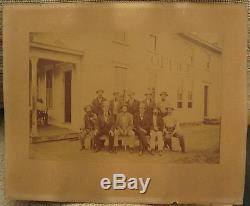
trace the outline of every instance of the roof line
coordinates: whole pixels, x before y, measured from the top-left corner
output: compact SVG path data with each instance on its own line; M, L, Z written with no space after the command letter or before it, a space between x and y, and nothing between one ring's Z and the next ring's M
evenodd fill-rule
M36 42L30 42L30 47L36 48L40 49L51 50L59 52L66 53L73 55L79 56L83 56L84 52L77 50L65 48L61 47L48 44Z
M202 39L192 34L188 33L179 33L179 35L183 38L188 40L202 47L204 47L213 51L214 52L218 53L222 53L222 48L219 47L210 43L209 42Z

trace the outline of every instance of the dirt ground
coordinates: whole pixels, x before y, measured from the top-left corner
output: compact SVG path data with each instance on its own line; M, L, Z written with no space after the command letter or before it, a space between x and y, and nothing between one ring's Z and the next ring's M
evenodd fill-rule
M146 162L157 161L157 163L219 163L219 150L220 146L219 143L220 129L220 125L191 125L185 126L181 129L181 133L184 134L186 145L186 153L181 153L180 148L178 143L178 139L173 138L173 151L165 150L162 156L157 155L159 154L151 155L146 153L142 156L138 156L138 152L132 153L127 152L129 151L120 151L116 154L103 151L96 153L92 152L94 151L86 150L80 151L80 145L78 140L63 140L32 144L30 146L30 158L34 159L47 160L82 161L98 162L103 161L121 162L134 161L139 162Z

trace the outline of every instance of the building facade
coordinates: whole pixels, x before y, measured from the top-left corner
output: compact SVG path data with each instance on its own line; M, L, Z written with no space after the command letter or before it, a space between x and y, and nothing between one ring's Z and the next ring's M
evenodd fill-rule
M119 32L115 33L62 34L40 33L31 34L30 43L30 94L31 130L33 135L37 134L36 112L38 98L43 99L48 109L50 123L60 126L78 130L83 122L84 106L91 103L96 95L96 90L100 88L104 90L104 96L111 100L113 91L134 91L136 99L143 100L145 91L152 88L155 92L155 101L159 101L159 93L166 90L168 94L168 101L176 108L175 112L181 122L201 122L205 119L220 119L221 113L222 65L222 48L215 42L207 41L193 34L139 33Z

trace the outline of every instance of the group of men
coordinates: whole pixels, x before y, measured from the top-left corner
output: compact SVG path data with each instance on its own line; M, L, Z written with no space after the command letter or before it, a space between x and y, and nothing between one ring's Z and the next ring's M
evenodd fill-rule
M173 114L174 109L167 100L168 93L164 91L160 93L160 101L156 104L153 98L153 94L150 92L145 92L145 99L141 102L135 99L135 93L133 92L128 93L128 99L121 98L121 95L118 91L113 93L114 98L109 102L103 95L104 91L100 89L96 91L97 97L93 100L92 104L85 107L84 126L81 130L80 141L81 149L90 149L92 144L95 152L100 151L103 145L102 138L104 136L109 137L108 146L111 153L119 151L118 150L120 140L124 146L129 148L130 151L134 151L135 146L139 146L139 156L146 152L153 154L157 151L161 155L164 148L172 149L172 138L174 137L178 138L182 153L185 152L185 143L183 135L180 134L179 129L179 123Z

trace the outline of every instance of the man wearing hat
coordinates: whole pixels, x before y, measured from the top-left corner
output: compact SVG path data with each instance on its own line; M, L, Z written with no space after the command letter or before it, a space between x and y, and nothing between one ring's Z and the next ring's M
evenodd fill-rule
M140 145L139 155L141 156L142 155L144 151L148 151L151 155L152 154L149 149L149 144L147 138L149 135L151 123L151 116L147 111L146 113L145 105L144 103L140 103L139 108L139 112L135 115L134 120L135 133L139 139Z
M121 105L122 103L121 102L120 93L116 91L117 92L113 92L113 94L114 98L110 101L109 109L111 113L114 117L115 120L117 116L120 111Z
M99 89L95 92L97 93L97 97L92 101L92 108L93 112L97 115L100 115L102 112L102 105L105 100L106 102L106 98L103 97L104 90L100 89Z
M145 95L145 100L143 100L143 102L145 105L145 111L150 115L152 115L153 111L153 109L155 106L155 102L152 97L152 93L148 92L146 92Z
M103 110L102 114L98 116L98 132L94 139L95 141L95 152L101 151L100 150L102 145L101 144L101 137L105 136L108 137L109 147L109 151L111 152L113 151L114 137L114 117L110 112L109 107L109 103L108 101L104 101L102 106L102 110Z
M166 114L166 108L171 107L170 103L169 102L168 100L167 102L168 93L165 91L164 91L160 93L160 97L161 97L160 101L157 103L157 107L159 108L161 116L164 117Z
M172 138L174 137L179 139L179 143L181 148L181 150L184 154L185 150L185 142L184 137L180 132L180 127L179 123L173 114L174 108L172 107L168 107L166 108L167 114L163 119L164 123L163 133L165 141L165 146L172 150Z
M83 127L79 130L81 130L80 135L80 146L81 146L80 150L83 150L83 148L88 149L90 149L92 139L94 138L97 133L97 115L94 113L92 111L91 105L86 105L84 109L85 110L84 121L83 120L84 124Z
M159 108L155 107L153 110L153 114L151 118L150 138L150 147L151 151L155 150L156 146L157 146L159 153L159 155L161 155L163 151L164 146L163 133L162 133L164 125L164 122L160 114Z
M115 125L115 129L114 136L115 134L114 143L115 151L117 152L119 137L120 136L124 137L123 140L123 144L126 146L133 147L134 145L134 141L135 139L133 130L133 116L127 110L127 105L125 104L123 104L121 108L121 112L117 115L117 117Z
M128 112L130 113L134 116L139 110L139 104L140 104L138 100L136 100L134 96L135 96L135 93L133 92L129 92L128 94L128 98L129 97L127 102L128 108Z

